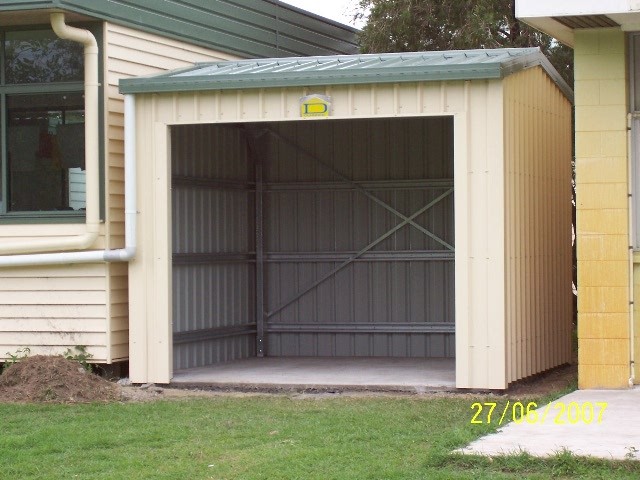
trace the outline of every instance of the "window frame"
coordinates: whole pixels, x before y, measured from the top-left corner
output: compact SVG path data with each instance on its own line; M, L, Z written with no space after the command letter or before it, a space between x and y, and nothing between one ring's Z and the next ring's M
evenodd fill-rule
M84 223L86 218L85 211L19 211L13 212L7 211L8 203L8 137L7 132L8 124L7 97L11 95L70 93L84 92L84 81L76 81L30 84L6 84L4 67L5 61L5 53L4 46L6 32L36 30L51 30L51 26L47 24L27 25L0 27L0 180L1 184L0 199L0 224L45 224L68 223ZM103 49L99 47L99 144L100 148L99 157L99 173L100 219L104 220L105 215L104 166L104 83ZM102 45L103 29L103 23L80 23L72 25L91 31L96 38L98 45Z

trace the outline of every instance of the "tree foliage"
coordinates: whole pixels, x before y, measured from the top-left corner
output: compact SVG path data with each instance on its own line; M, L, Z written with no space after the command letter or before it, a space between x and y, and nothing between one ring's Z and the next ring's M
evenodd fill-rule
M470 49L483 48L526 47L539 46L559 72L569 84L573 86L573 68L572 51L552 38L520 22L515 16L515 0L359 0L359 10L356 16L363 16L368 12L367 22L360 35L361 50L365 53Z

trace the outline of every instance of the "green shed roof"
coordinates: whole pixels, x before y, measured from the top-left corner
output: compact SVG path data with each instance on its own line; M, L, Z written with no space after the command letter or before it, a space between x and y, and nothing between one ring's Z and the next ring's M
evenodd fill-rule
M127 93L176 92L207 90L352 84L388 83L426 81L463 80L503 78L518 71L535 66L542 66L568 98L572 99L573 92L538 48L521 48L517 49L490 49L458 51L441 51L356 55L281 58L205 63L170 72L120 81L120 92Z
M297 55L321 55L358 53L356 29L313 14L276 0L0 0L0 20L4 12L26 12L60 10L122 25L248 58L263 57L285 57Z

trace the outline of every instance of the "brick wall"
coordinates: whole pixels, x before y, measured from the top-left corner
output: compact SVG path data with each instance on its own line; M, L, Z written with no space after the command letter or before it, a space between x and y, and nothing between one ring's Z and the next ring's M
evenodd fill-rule
M576 30L575 60L576 152L577 208L579 383L579 388L624 388L629 384L629 310L630 306L628 192L627 114L628 108L626 40L624 33L616 29Z

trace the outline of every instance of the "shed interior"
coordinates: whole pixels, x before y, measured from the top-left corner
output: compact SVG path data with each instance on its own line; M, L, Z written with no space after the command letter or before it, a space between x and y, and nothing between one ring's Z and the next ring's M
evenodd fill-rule
M331 119L278 122L183 125L171 127L172 210L173 354L174 371L256 357L324 357L453 358L455 341L453 121L451 116L375 119Z

